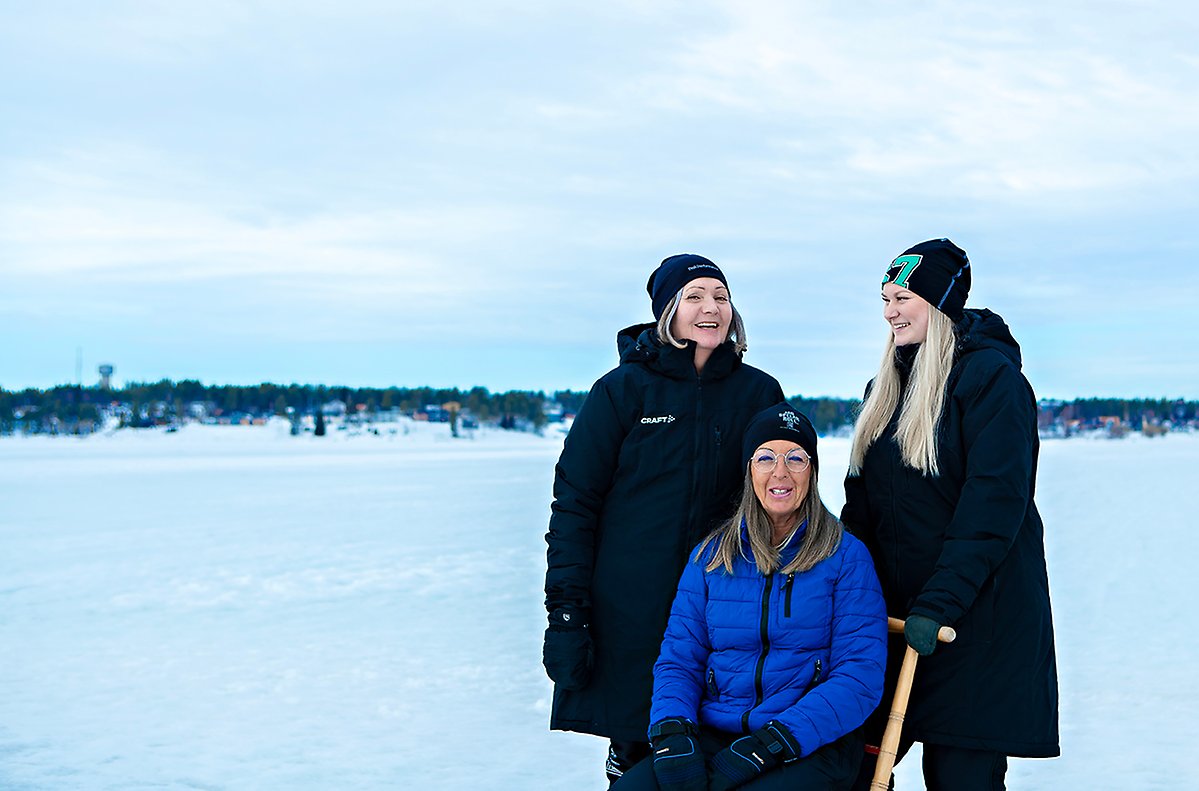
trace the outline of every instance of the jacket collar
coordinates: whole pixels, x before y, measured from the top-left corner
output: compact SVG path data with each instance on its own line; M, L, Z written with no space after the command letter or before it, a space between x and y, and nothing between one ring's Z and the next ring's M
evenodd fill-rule
M617 337L617 345L621 364L637 363L673 379L684 380L697 378L694 363L695 342L689 340L683 349L659 342L655 323L632 325L620 331ZM732 341L726 341L713 351L698 378L702 380L713 380L725 378L742 363Z
M778 568L783 568L793 561L803 544L808 524L806 518L791 534L780 550ZM741 526L741 553L751 564L756 566L751 545L749 541L747 524L743 518Z

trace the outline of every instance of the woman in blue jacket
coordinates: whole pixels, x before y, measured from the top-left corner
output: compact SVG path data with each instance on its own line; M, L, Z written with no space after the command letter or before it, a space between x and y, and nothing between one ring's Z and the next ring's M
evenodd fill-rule
M745 326L732 301L726 275L709 259L693 254L670 256L657 267L647 282L655 323L633 326L617 334L621 364L594 383L569 433L555 471L553 511L549 522L545 602L549 617L542 662L554 683L551 728L594 734L611 739L606 771L612 781L650 752L646 736L655 662L680 575L692 548L734 508L744 464L737 441L756 412L784 398L775 378L741 361L746 348Z
M701 543L683 573L655 669L650 734L654 756L631 770L616 787L621 790L720 791L742 787L756 791L848 788L862 759L862 743L855 731L880 702L886 656L886 616L881 590L868 552L825 507L818 492L817 436L808 418L785 402L755 415L741 442L746 479L736 515Z

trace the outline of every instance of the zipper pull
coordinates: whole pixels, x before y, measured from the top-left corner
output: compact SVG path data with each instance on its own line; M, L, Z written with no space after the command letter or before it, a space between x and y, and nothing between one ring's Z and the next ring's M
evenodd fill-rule
M785 617L791 617L791 596L793 583L795 574L793 573L788 574L786 586L785 599Z
M721 431L719 426L715 426L715 443L717 448L719 449L721 445Z
M822 661L818 658L815 663L814 673L811 681L809 685L809 688L817 684L820 680L822 672Z

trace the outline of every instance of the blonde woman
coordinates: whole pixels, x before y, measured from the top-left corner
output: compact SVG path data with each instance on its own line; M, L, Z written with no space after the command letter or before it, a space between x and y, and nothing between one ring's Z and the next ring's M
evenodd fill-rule
M972 276L966 253L946 238L916 244L890 263L882 283L883 317L889 328L880 370L870 384L854 433L842 521L871 551L891 615L906 619L905 641L926 658L921 661L906 718L900 756L916 741L923 744L923 771L928 789L1003 789L1008 756L1050 757L1059 755L1057 674L1042 525L1033 497L1039 446L1034 393L1021 371L1020 349L1001 318L989 310L964 308ZM935 636L943 624L957 629L957 641L938 647ZM864 762L856 788L868 788L873 759ZM901 643L890 654L889 686L894 684ZM880 710L868 731L876 740Z
M737 440L754 413L784 398L775 378L741 361L746 348L745 328L722 270L705 256L685 254L668 257L652 272L647 285L655 321L623 329L617 336L621 364L595 382L571 429L555 470L554 498L549 526L545 602L550 617L543 648L543 665L555 683L550 728L600 735L610 740L606 772L611 782L650 752L647 736L653 667L679 577L691 548L733 510L743 468Z
M682 575L655 670L650 732L654 755L628 773L615 787L619 791L834 791L850 787L862 758L862 743L856 731L880 700L886 654L886 622L882 596L869 554L861 542L846 534L819 497L817 434L805 415L784 402L757 414L741 440L744 486L738 512L700 545Z

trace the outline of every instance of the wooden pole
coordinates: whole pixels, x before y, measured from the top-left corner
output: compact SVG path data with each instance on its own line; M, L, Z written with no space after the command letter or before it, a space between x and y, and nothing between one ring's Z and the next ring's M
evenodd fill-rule
M905 651L889 716L880 747L876 767L870 787L871 791L887 791L890 784L890 776L896 760L898 747L915 672L918 654L911 646L907 646ZM943 626L938 632L938 641L948 643L956 639L956 633L951 627ZM903 633L904 622L900 619L888 617L888 631L895 633Z

